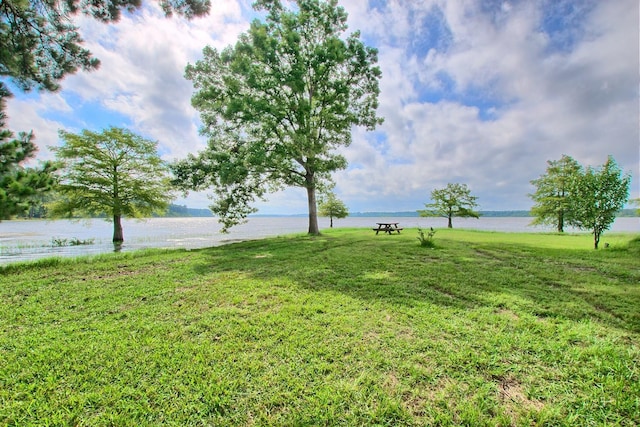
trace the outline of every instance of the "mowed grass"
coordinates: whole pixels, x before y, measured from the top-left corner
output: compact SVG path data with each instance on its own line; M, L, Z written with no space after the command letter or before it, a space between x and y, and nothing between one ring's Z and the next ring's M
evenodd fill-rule
M402 235L376 235L366 228L325 231L321 237L293 236L266 239L195 251L150 251L75 260L52 260L4 267L0 272L0 425L23 426L77 425L82 426L191 426L444 425L498 426L563 425L640 425L640 237L629 234L603 236L610 248L594 251L590 235L514 234L438 229L435 249L420 248L416 229L405 229Z

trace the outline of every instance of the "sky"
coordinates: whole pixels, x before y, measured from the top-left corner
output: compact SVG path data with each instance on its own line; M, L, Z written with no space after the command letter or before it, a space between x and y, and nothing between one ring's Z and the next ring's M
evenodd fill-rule
M348 169L334 173L336 194L352 212L415 211L430 202L431 191L451 183L467 184L482 210L525 210L533 206L529 194L536 190L529 182L545 173L547 162L568 154L584 166L601 166L610 154L624 171L632 175L631 198L640 197L639 8L638 0L455 0L340 0L348 15L349 33L360 29L362 42L378 49L381 74L378 115L385 120L374 132L354 127L352 144L339 150L349 161ZM145 137L157 141L161 158L171 162L203 149L207 142L199 133L199 114L190 104L194 86L184 78L185 66L200 59L205 45L220 49L233 44L253 19L261 17L251 7L251 0L212 0L210 15L189 21L181 17L165 18L156 2L147 2L136 14L124 15L117 24L106 25L81 16L75 19L86 45L101 62L99 71L81 72L63 79L61 92L18 94L8 102L9 129L35 132L39 161L54 158L48 147L59 145L58 129L79 133L83 129L98 131L110 126L126 127ZM267 201L256 203L260 214L294 214L307 212L306 190L296 187L269 196ZM175 203L203 209L211 204L206 192L177 197Z

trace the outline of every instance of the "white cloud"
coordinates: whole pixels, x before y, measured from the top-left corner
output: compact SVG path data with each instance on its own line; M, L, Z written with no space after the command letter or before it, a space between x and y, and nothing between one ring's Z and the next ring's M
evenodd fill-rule
M63 90L58 94L42 94L39 99L31 103L32 112L46 113L51 111L49 105L52 99L73 99L73 104L67 112L70 116L90 103L96 103L105 110L127 117L133 130L159 142L161 150L168 159L180 158L203 147L203 140L198 134L198 114L190 105L192 84L183 77L185 66L199 58L204 47L208 45L220 48L232 43L240 32L246 29L248 22L242 15L242 8L247 6L231 0L214 2L208 16L188 21L181 17L166 18L156 2L146 3L142 9L133 15L124 15L118 23L107 25L86 17L79 17L78 23L87 47L101 62L100 68L92 73L81 72L67 78L63 83ZM35 129L39 140L54 146L58 139L49 132L44 132L39 127ZM15 101L10 101L11 127L18 129L21 124L14 112L18 105ZM91 128L92 117L88 117L81 125ZM65 128L62 118L56 125L49 121L55 128Z
M67 114L72 113L72 109L60 94L52 94L39 101L28 98L27 99L11 98L8 103L9 128L16 132L28 132L33 131L35 136L34 141L39 149L37 156L37 160L52 160L54 157L53 153L48 149L48 146L55 146L58 139L58 130L62 127L60 123L54 120L46 119L42 117L42 113L47 112L55 112L61 114Z
M102 68L95 73L78 75L78 82L70 82L68 88L83 94L83 99L98 99L108 109L122 113L131 118L134 126L137 130L160 142L168 158L179 158L204 146L202 140L198 135L198 115L189 103L193 85L183 77L185 66L200 57L202 49L207 45L221 48L232 42L247 26L247 21L242 17L240 5L234 1L220 1L213 4L211 12L208 16L190 21L177 17L166 19L156 3L149 4L138 15L125 18L115 26L107 27L93 20L85 20L82 25L93 41L87 45L102 60Z
M385 200L393 200L384 207L393 211L392 203L406 203L415 196L415 206L419 208L431 190L448 182L466 182L480 197L481 208L489 209L525 209L532 204L526 195L533 189L528 182L544 172L546 161L568 153L584 164L597 165L604 163L608 154L612 154L624 168L638 174L638 5L635 1L599 2L583 24L586 38L576 40L571 51L555 51L550 43L550 35L542 32L540 3L524 2L502 8L491 15L479 9L480 2L439 2L453 42L438 50L434 48L417 56L406 45L381 48L380 63L383 75L380 111L387 119L380 129L386 140L384 156L377 150L379 137L359 135L344 153L356 168L338 174L338 191L373 210ZM387 42L396 19L404 29L406 22L391 14L386 21L380 13L359 8L353 22L373 22L382 44ZM442 74L451 78L451 91L439 100L420 99L416 94L420 89L443 90ZM486 118L476 105L485 108L495 105Z

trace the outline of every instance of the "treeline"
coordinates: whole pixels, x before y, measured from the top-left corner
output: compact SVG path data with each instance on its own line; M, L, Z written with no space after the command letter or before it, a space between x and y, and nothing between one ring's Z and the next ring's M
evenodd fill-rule
M211 210L204 208L190 208L185 205L179 205L171 204L165 215L154 215L154 217L213 217ZM352 217L420 217L419 213L415 211L401 211L399 212L358 212L348 213ZM527 210L499 210L495 211L480 211L480 217L532 217L531 212ZM43 205L32 206L29 211L19 217L25 219L42 219L47 218L47 210ZM635 209L623 209L618 213L617 217L640 217ZM291 216L306 217L306 213L291 215L250 215L256 217L268 217ZM104 215L96 217L103 219Z
M421 215L416 211L400 211L396 212L357 212L349 213L349 216L354 217L418 217ZM480 217L531 217L533 216L530 210L487 210L483 211L479 211ZM640 217L636 209L624 209L619 212L617 216L622 217ZM299 214L298 216L306 216L306 214Z
M617 215L617 217L640 217L640 215L637 209L622 209Z
M179 205L171 204L167 211L164 215L154 215L160 217L214 217L210 209L189 208L185 205Z

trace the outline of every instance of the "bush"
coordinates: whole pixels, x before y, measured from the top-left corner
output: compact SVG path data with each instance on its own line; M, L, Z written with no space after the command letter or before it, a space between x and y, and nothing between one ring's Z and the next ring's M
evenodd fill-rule
M420 242L420 246L423 247L435 248L435 244L433 238L436 232L431 226L430 229L426 234L425 236L425 231L424 231L420 228L418 228L418 234L419 236L417 237Z

